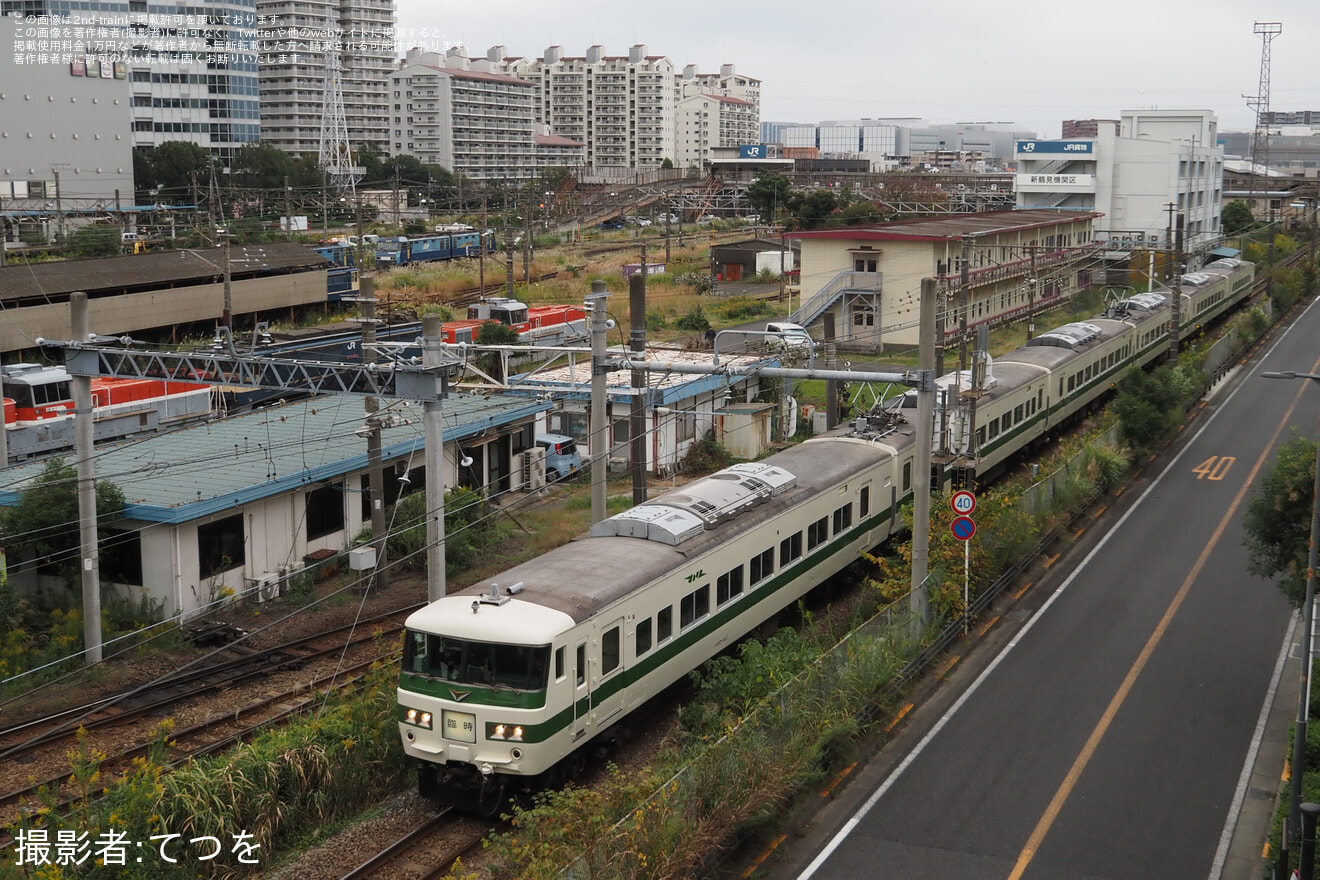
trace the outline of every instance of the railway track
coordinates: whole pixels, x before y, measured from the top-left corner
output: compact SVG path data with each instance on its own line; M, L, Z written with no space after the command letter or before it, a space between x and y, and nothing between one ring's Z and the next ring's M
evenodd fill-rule
M341 876L339 880L365 880L378 874L394 876L406 865L415 880L435 880L448 874L458 860L479 848L483 839L493 826L488 822L482 822L459 816L450 808L445 808L439 813L430 817L359 865Z
M226 658L220 664L172 675L120 695L64 711L53 717L17 724L4 731L11 744L0 752L0 766L6 768L0 802L1 825L12 821L23 807L32 805L43 791L52 793L57 804L67 804L72 797L64 788L70 770L68 743L82 730L97 731L96 748L107 755L100 763L103 777L113 778L134 759L148 755L156 748L160 719L185 711L192 717L171 731L165 761L168 766L194 757L220 752L268 727L279 724L319 704L324 690L348 685L384 656L379 640L401 631L405 616L419 605L411 605L348 625L336 627L243 656ZM276 690L242 705L233 706L232 689L261 679L276 679ZM346 640L344 634L352 628L361 632Z

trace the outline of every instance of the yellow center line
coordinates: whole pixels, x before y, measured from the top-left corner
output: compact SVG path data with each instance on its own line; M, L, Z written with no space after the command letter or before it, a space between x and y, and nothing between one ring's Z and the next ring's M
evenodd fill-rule
M1258 458L1249 474L1158 624L1130 669L1046 809L1019 855L1007 880L1020 880L1055 821L1112 722L1189 592L1191 587L1250 488L1299 402L1303 385Z

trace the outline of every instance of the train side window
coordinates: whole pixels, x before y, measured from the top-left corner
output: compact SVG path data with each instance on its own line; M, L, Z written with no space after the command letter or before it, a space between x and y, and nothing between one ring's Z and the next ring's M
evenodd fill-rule
M801 557L802 553L802 533L798 532L791 535L780 542L780 569Z
M829 526L829 521L828 517L823 517L808 526L808 536L807 551L811 551L828 540L829 534L828 530Z
M1005 413L1001 420L1001 430L1004 432L1008 432L1012 426L1013 422L1011 413Z
M1075 385L1075 381L1074 377L1070 375L1067 380L1067 390L1070 394L1074 389Z
M833 534L837 535L851 527L852 523L852 504L847 504L833 511Z
M601 644L602 660L601 675L607 675L615 670L619 665L621 660L620 641L620 628L616 626L604 633Z
M717 607L742 594L743 590L743 567L740 565L717 578L717 586L716 597Z
M1038 390L1037 407L1044 405L1043 404L1043 388Z
M986 441L986 428L983 426L977 429L977 441L978 445L984 445Z
M706 584L696 590L683 597L680 603L680 629L686 628L709 614L709 584Z
M672 634L672 607L664 607L657 614L656 620L657 628L657 644L662 644L671 638Z
M911 488L912 470L912 465L910 461L906 461L903 465L902 476L902 490L906 492Z
M1014 410L1014 423L1020 422L1024 416L1024 409L1023 405L1017 405Z
M649 651L652 645L652 619L649 617L637 623L636 632L636 643L635 652L637 657L640 657Z
M869 513L869 485L862 487L859 494L859 517L866 517Z
M585 683L586 669L586 648L585 644L579 644L576 649L576 658L575 681L576 686L580 687Z
M749 564L750 570L750 584L754 586L774 574L774 548L768 548L751 559Z
M554 657L555 681L562 681L565 676L565 647L561 646L556 649Z
M988 428L988 437L992 440L999 436L999 420L994 420L989 423Z

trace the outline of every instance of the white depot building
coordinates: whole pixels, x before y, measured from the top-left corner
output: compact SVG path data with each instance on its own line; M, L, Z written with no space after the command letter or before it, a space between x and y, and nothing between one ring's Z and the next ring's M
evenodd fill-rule
M1094 137L1053 140L1018 140L1015 146L1017 207L1025 209L1052 209L1091 210L1102 215L1095 222L1095 237L1123 245L1162 244L1171 221L1170 208L1185 216L1185 249L1190 250L1215 242L1220 237L1223 182L1223 148L1217 144L1217 119L1208 110L1124 110L1118 133L1103 125Z

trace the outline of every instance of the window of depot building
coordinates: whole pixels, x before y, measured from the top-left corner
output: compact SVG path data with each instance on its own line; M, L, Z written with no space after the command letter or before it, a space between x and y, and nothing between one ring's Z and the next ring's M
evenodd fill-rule
M140 532L136 530L109 530L102 535L98 548L100 577L103 582L136 586L144 586Z
M199 526L197 531L198 543L199 576L204 579L246 565L243 520L242 514L238 514Z
M306 493L306 525L308 540L322 538L343 530L345 526L344 497L342 482L330 485L323 486Z
M549 424L550 432L568 435L583 443L589 439L589 415L584 412L564 412L549 414Z

